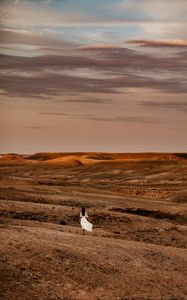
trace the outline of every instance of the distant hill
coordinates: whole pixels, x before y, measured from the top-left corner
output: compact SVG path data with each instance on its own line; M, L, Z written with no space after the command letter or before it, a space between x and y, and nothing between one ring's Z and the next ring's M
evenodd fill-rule
M25 156L23 155L13 153L9 153L7 154L0 154L0 160L9 161L21 160L25 159Z
M102 162L116 162L121 163L119 162L134 161L168 161L187 160L187 153L112 153L90 152L71 152L67 153L59 152L40 152L30 155L22 155L14 153L2 154L0 156L0 161L21 162L21 161L34 162L41 162L58 164L64 164L74 166L78 166L97 163Z

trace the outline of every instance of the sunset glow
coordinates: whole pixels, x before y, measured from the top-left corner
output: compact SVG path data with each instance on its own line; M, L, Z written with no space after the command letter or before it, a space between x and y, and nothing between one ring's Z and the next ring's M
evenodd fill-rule
M140 0L104 0L100 1L66 0L42 0L36 1L8 0L0 2L1 19L0 32L0 72L1 92L0 103L1 109L0 118L1 130L0 134L1 142L0 152L31 153L41 151L71 151L136 152L186 152L187 112L187 39L186 33L187 13L187 0L181 0Z

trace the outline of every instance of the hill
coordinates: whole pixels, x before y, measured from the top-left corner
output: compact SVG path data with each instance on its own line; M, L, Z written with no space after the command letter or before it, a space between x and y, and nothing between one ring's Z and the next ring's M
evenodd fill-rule
M185 300L187 295L186 283L187 245L187 162L185 154L147 153L133 154L93 153L38 153L31 155L20 155L14 154L2 155L0 161L0 299L25 300L39 299L44 300L100 300L125 300L158 300ZM93 234L82 235L79 219L80 208L86 206L90 220L93 224Z

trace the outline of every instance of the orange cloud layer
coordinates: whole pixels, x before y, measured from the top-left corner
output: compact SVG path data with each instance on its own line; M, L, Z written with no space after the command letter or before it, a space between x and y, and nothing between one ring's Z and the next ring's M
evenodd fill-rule
M125 41L125 44L138 44L142 46L157 47L187 47L187 40L176 39L168 40L152 40L140 39L136 39L134 40L129 40Z

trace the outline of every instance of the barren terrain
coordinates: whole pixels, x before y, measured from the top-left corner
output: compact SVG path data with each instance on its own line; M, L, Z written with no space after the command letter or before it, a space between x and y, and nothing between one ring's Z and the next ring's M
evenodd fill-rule
M54 300L137 299L158 299L162 300L187 299L187 154L154 153L136 154L82 153L38 153L31 155L5 154L0 157L0 300ZM87 208L90 222L94 225L93 233L83 235L79 223L79 213L82 206Z

